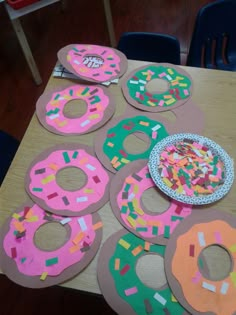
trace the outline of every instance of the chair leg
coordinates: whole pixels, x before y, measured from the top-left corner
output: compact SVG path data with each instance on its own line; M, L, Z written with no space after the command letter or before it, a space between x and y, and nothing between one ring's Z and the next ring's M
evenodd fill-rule
M42 80L36 64L31 51L29 45L22 27L19 19L17 18L18 19L11 20L12 24L20 44L27 62L30 69L36 85L40 85L42 82Z
M110 0L103 0L104 8L107 24L107 25L109 36L111 47L116 47L116 40L114 30L113 20L112 17L110 5Z

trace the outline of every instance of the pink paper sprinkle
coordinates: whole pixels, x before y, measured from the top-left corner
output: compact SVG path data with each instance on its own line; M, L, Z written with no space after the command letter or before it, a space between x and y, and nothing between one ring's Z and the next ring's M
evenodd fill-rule
M164 72L160 74L159 73L159 77L162 77L168 75Z
M215 235L215 239L218 244L222 244L222 238L220 232L215 232L214 235Z
M133 287L128 289L127 289L124 291L126 296L132 295L138 292L137 287Z
M139 98L140 96L140 92L136 92L136 97Z
M189 95L189 93L187 89L183 89L185 90L183 91L185 95Z
M192 282L194 283L198 283L200 281L201 277L201 273L200 272L196 272L196 273L195 277L192 278Z
M157 133L158 132L154 131L152 133L152 139L156 139L157 135Z
M163 106L164 104L164 100L161 100L158 104L159 106Z

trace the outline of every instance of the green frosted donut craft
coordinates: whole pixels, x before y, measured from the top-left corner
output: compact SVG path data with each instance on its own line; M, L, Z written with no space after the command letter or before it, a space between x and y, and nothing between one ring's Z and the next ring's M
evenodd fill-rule
M117 170L121 169L125 165L132 161L139 159L143 159L148 158L149 154L156 143L164 138L168 136L168 134L163 124L157 121L150 119L145 116L135 116L135 117L124 119L108 130L103 146L103 151L109 159L113 167ZM126 137L131 134L136 132L140 132L145 134L149 137L150 141L150 145L148 149L144 152L136 154L132 154L128 152L124 147L123 143Z
M115 250L109 261L109 270L114 282L118 294L123 300L129 304L138 315L157 314L170 314L181 315L185 312L181 305L174 298L170 289L167 285L159 289L155 289L147 286L141 282L136 273L136 263L139 258L146 254L156 254L164 258L165 250L166 247L162 245L155 245L148 243L150 247L148 252L145 250L147 242L135 236L131 233L127 233L121 237L117 243Z
M160 66L156 66L154 65L140 70L133 74L133 76L129 78L126 84L128 89L128 93L131 98L135 101L147 107L170 107L176 104L178 101L186 99L190 97L190 90L192 83L190 78L180 73L175 69L170 67ZM146 84L154 79L162 79L166 81L169 85L168 91L157 93L151 93L147 91Z

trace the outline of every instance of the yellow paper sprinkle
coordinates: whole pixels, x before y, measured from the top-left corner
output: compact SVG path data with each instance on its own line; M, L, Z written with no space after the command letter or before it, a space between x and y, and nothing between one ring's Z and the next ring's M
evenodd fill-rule
M121 246L128 250L130 248L131 244L130 244L124 240L122 239L121 238L118 242Z
M173 294L171 294L171 301L173 302L177 302L177 301Z
M121 162L126 164L130 162L130 160L123 158L122 157Z
M173 80L172 82L171 80L171 85L174 86L179 84L178 80Z
M38 216L32 216L29 218L25 220L28 222L37 222L39 220Z
M89 119L93 120L98 118L101 116L98 114L92 114L94 115L90 115L89 118Z
M50 182L55 180L55 176L56 175L52 174L46 177L41 180L41 183L44 185L48 183L50 183Z
M136 227L137 223L136 222L132 217L128 216L127 219L127 220L130 224L132 227Z
M134 185L133 190L133 191L136 195L139 191L139 186L138 185Z
M148 223L140 217L139 218L138 217L136 221L141 225L144 226Z
M235 287L236 287L236 272L231 272L230 275L230 277Z
M236 252L236 244L232 245L229 249L232 253Z
M67 55L67 61L70 61L71 60L71 56L69 55Z
M172 69L168 68L167 71L169 74L173 75L174 73Z
M18 220L21 216L17 213L15 213L11 216L14 218Z
M180 83L179 86L182 87L187 87L187 84L185 83Z
M166 105L170 105L176 101L174 100L176 99L172 98L167 101L165 101Z
M155 106L156 104L154 102L148 101L147 103L151 106Z
M173 97L170 95L164 95L164 99L169 99Z
M184 80L184 77L178 76L177 75L176 80Z
M95 192L93 191L95 190L86 188L82 191L85 193L89 194Z
M172 183L166 178L164 178L162 179L165 184L169 187L173 186L172 185Z
M48 273L47 272L43 272L40 277L40 280L44 281L47 277Z

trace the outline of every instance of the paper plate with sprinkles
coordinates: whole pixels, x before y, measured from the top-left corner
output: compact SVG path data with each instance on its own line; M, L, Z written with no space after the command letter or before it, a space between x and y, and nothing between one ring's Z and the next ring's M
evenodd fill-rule
M205 137L194 134L182 133L167 137L155 145L150 155L148 164L151 175L156 185L167 195L174 199L184 203L199 205L212 203L224 197L228 192L233 184L234 176L234 170L233 161L223 148L213 141Z

